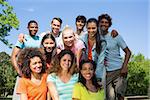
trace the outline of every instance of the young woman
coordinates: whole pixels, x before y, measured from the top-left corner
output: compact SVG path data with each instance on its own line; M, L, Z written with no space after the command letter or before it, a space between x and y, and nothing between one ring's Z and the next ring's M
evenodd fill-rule
M96 76L100 79L104 77L104 75L105 67L103 66L105 55L106 46L106 42L100 37L98 26L98 22L97 19L93 18L91 18L87 20L87 24L86 25L87 31L88 33L81 36L81 39L84 43L86 48L86 52L85 50L88 59L92 60L96 62L97 62Z
M76 23L75 21L76 26L76 30L75 34L78 38L82 35L86 33L86 31L84 31L84 27L86 24L86 17L82 15L80 15L76 17Z
M79 69L79 78L78 83L76 83L73 90L73 94L72 96L73 100L104 100L104 89L101 89L101 86L98 84L97 79L95 74L96 66L95 62L91 60L83 60L80 62Z
M51 96L53 100L71 100L72 98L72 92L74 84L78 81L78 74L76 74L76 70L74 69L76 68L75 63L75 57L72 51L71 50L67 50L65 49L63 50L58 54L56 59L54 63L53 69L53 73L49 74L47 78L47 82L49 91Z
M75 34L72 28L67 26L67 28L66 26L62 32L62 37L59 43L58 44L58 52L59 52L64 49L69 49L70 50L75 54L76 58L77 65L79 65L79 62L82 55L82 51L85 47L82 41L76 38L75 35Z
M47 74L45 72L46 67L45 60L43 55L40 51L39 49L35 48L25 48L27 49L23 49L20 54L18 60L18 65L20 66L22 74L22 76L19 80L19 81L16 93L19 94L20 94L20 100L46 100L47 98L47 91L48 91L46 82Z
M56 44L56 43L55 39L53 35L49 33L45 34L47 35L44 35L43 39L42 37L41 45L44 50L46 58L46 62L47 70L50 71L52 66L52 64L51 64L57 53Z

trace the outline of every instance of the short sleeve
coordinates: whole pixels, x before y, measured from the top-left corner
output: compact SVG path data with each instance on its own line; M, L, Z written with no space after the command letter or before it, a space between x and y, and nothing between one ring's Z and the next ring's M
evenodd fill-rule
M56 76L53 72L51 75L50 73L47 77L47 82L51 82L55 83L56 81Z
M16 92L18 94L25 93L26 95L27 91L27 85L25 81L26 81L25 78L20 78L19 81Z
M73 91L72 98L80 99L81 97L80 84L81 83L76 83L74 86Z
M20 48L23 49L24 47L24 43L21 42L17 40L16 44L15 45L15 46Z
M125 49L127 46L125 42L121 36L119 35L114 39L116 39L119 46L123 49Z
M76 43L76 48L78 48L78 50L81 49L85 48L85 46L83 42L83 41L78 39Z

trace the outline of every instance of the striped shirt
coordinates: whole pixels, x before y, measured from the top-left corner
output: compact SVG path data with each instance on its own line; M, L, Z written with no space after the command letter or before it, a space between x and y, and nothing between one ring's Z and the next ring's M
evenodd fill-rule
M74 84L77 83L78 79L78 74L76 74L72 75L71 79L66 83L62 82L58 76L55 75L57 74L51 73L53 74L49 74L47 78L47 82L51 81L52 82L56 85L56 88L58 92L60 100L72 100L72 95Z

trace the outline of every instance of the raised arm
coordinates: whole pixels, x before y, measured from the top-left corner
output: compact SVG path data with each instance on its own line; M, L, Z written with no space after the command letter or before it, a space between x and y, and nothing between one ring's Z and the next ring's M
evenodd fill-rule
M11 55L11 61L13 65L13 66L17 72L20 76L22 75L21 72L17 63L17 56L19 53L21 49L17 47L14 47Z
M22 43L25 41L25 37L23 33L20 33L18 36L18 41Z

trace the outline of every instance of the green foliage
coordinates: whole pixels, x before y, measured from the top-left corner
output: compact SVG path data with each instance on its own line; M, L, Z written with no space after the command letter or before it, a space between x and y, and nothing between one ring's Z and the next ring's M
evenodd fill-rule
M0 0L0 9L1 7L0 12L0 41L1 41L5 44L11 48L12 46L13 45L9 43L7 39L5 39L5 37L11 35L9 33L13 28L18 29L19 25L19 21L16 16L16 15L13 11L13 7L8 4L9 3L5 1L7 0Z
M10 56L4 52L1 52L0 55L0 90L1 88L0 92L0 96L5 96L5 92L9 92L7 93L12 94L13 89L15 84L15 77L17 74L14 70L10 60Z
M145 59L143 55L141 54L136 55L138 56L134 56L134 54L131 58L131 62L129 62L128 67L129 72L128 75L128 86L127 88L126 95L147 95L148 91L150 77L149 75L150 61L149 59Z

